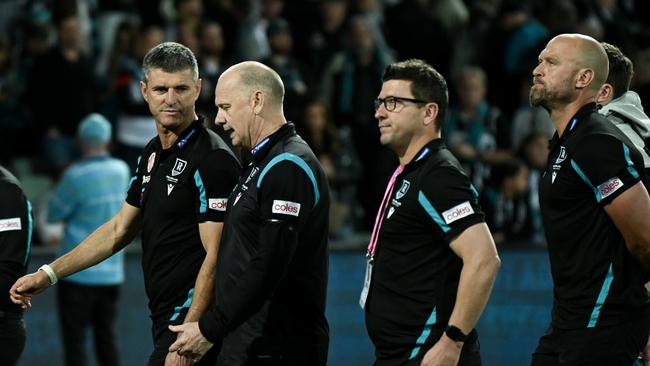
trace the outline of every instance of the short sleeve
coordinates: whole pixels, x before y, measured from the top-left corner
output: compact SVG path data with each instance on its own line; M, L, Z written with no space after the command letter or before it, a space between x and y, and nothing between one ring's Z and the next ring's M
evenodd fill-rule
M141 208L142 182L143 173L145 166L143 166L147 163L142 161L142 156L143 155L139 156L136 164L136 168L135 175L129 180L126 202L134 207Z
M638 182L640 178L638 167L642 166L642 159L636 148L630 148L614 136L606 135L590 135L583 139L572 153L570 164L576 173L594 193L596 201L602 205L608 204L619 195Z
M474 224L484 222L484 215L478 203L478 193L469 180L463 173L452 167L442 167L433 170L425 176L422 182L421 189L418 193L418 201L427 220L429 220L435 231L441 233L444 241L448 244L463 231Z
M309 165L302 159L296 155L290 154L283 154L271 161L262 171L257 181L261 218L267 220L271 219L288 221L298 227L302 226L309 213L318 203L320 199L320 194L315 174Z
M228 202L228 197L235 186L240 173L240 165L233 155L224 150L214 150L207 154L201 161L194 173L193 179L197 189L196 203L197 211L197 218L198 222L223 222Z

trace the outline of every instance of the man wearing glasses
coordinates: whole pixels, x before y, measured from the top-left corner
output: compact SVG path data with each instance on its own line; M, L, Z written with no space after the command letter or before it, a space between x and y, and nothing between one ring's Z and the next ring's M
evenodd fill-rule
M383 74L383 86L375 104L381 142L396 153L400 163L390 180L378 213L368 249L368 268L359 304L365 309L367 330L375 347L376 365L481 365L477 333L474 327L488 300L500 262L494 243L479 206L476 191L454 157L441 140L440 128L448 105L448 93L445 79L431 66L420 60L408 60L389 65Z

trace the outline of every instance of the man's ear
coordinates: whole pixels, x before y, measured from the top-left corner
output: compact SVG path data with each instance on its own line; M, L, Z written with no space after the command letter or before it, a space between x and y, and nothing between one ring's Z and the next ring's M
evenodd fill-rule
M596 103L600 105L605 105L609 103L613 98L614 93L614 89L612 85L608 83L605 83L600 89L597 95L596 96Z
M148 103L147 95L146 90L147 92L147 84L146 82L141 80L140 83L140 89L144 99Z
M426 104L424 113L425 113L423 122L425 126L428 126L434 124L437 117L438 116L439 108L437 103L432 102Z
M262 108L263 109L265 101L265 95L263 91L259 90L255 90L252 94L250 103L253 110L256 115L261 113Z
M582 89L586 88L590 86L594 80L595 74L594 75L594 70L589 68L584 68L586 69L582 69L578 70L577 75L575 86L578 89Z

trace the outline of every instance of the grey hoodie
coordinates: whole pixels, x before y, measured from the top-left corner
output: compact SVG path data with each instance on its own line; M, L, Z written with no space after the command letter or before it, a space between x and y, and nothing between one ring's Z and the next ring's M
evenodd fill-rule
M615 124L631 141L637 148L643 157L646 169L650 168L650 157L644 150L645 144L643 140L650 137L650 119L644 112L639 95L633 91L628 91L621 96L613 100L599 110L599 113ZM622 119L617 114L623 115L627 119Z

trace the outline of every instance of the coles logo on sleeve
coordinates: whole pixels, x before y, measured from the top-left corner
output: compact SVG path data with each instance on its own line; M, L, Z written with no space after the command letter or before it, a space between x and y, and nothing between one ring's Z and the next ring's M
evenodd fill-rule
M289 201L275 200L274 199L272 207L272 213L282 214L294 216L299 216L300 207L301 207L300 203L293 202Z
M228 199L226 198L209 198L208 201L208 207L213 210L220 211L226 211Z
M623 182L617 177L614 177L609 180L603 183L597 187L597 188L601 195L602 199L606 198L607 197L616 191L623 186Z
M473 209L468 201L466 201L446 211L442 214L444 220L446 224L450 224L455 221L470 215L474 213Z
M16 217L14 218L4 219L0 220L0 232L9 231L18 231L22 229L20 217Z

